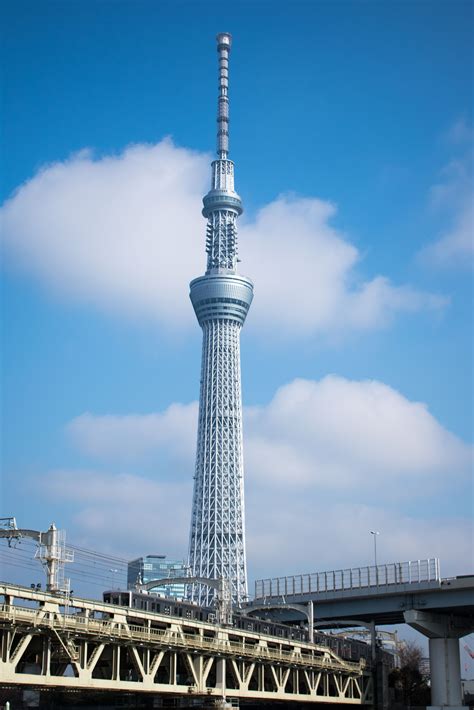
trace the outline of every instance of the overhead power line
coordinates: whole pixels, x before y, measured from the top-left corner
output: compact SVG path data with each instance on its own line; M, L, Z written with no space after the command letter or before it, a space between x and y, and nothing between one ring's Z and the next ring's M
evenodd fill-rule
M74 551L74 561L68 568L68 573L75 586L79 583L104 588L117 584L126 586L127 570L128 561L118 556L92 550L74 545L68 545L69 550ZM34 558L38 546L36 541L26 538L14 541L11 545L0 543L0 562L15 568L25 570L36 574L39 570L38 560ZM109 569L113 565L114 573Z

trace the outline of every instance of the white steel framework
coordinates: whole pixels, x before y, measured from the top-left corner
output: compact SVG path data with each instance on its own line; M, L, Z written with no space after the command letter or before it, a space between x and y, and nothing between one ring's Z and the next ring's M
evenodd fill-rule
M84 599L74 599L66 606L63 599L55 595L1 583L0 588L0 683L4 686L27 688L68 689L76 691L123 691L153 694L158 698L168 696L201 700L201 704L231 697L243 699L349 705L373 705L373 683L371 669L362 658L357 662L343 660L328 647L216 625L207 622L151 612Z
M228 158L228 60L231 43L230 34L222 33L217 36L219 60L219 77L217 151L218 159L212 162L211 190L204 198L203 215L208 219L206 237L207 267L206 274L192 282L190 296L199 322L203 330L203 345L196 464L189 549L189 565L192 576L228 580L232 602L237 605L247 597L244 514L241 381L240 376L240 332L253 297L253 286L250 280L237 274L237 240L236 219L242 212L242 204L234 188L234 165ZM205 585L190 585L190 597L204 605L214 603L215 590Z

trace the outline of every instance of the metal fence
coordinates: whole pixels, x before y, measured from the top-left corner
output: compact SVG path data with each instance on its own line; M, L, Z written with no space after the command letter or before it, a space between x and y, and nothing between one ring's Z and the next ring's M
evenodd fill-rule
M267 597L282 597L312 593L324 593L403 584L418 584L426 582L441 581L439 558L429 558L422 560L390 563L381 565L297 575L259 580L255 581L255 598L259 599Z

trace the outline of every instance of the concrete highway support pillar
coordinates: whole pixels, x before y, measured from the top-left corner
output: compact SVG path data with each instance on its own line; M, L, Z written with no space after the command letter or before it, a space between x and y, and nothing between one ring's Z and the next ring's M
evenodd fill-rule
M404 613L405 622L429 638L430 669L431 673L431 700L432 704L428 710L468 710L467 706L462 706L462 697L460 665L459 638L470 633L473 627L471 620L463 617L430 613L414 610L410 610Z

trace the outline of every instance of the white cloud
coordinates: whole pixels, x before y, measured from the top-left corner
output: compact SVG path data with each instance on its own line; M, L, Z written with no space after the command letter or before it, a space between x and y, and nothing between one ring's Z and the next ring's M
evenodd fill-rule
M394 286L387 277L378 276L369 281L354 283L357 277L355 269L360 259L359 251L329 223L335 213L335 205L313 198L282 197L260 210L254 223L245 225L241 230L245 245L245 272L247 265L255 284L256 296L248 322L260 328L274 333L280 331L298 333L334 331L352 329L363 330L381 327L389 323L394 315L400 312L442 307L446 302L444 298L420 292L408 286Z
M196 326L187 294L190 279L204 272L204 222L200 215L202 194L207 191L209 156L175 146L168 138L156 145L134 145L121 154L94 159L90 151L83 151L65 162L48 165L16 191L1 209L6 254L14 264L39 278L47 287L66 297L130 317L153 318L172 330ZM255 280L256 296L248 326L284 334L379 328L400 312L444 306L445 300L409 287L393 285L385 275L364 281L355 271L361 257L357 249L329 223L336 210L333 204L314 198L292 198L285 196L260 209L254 221L241 220L240 235L243 270Z
M329 375L319 382L298 380L280 388L267 406L252 408L248 413L246 424L247 463L256 476L270 485L284 485L289 478L300 487L317 486L321 489L365 489L383 481L376 495L381 499L393 495L403 482L404 492L413 493L417 485L424 490L428 477L431 488L439 478L449 472L456 476L467 472L471 458L470 448L441 426L422 403L412 402L391 387L376 381L353 381Z
M470 521L445 516L439 520L410 515L383 505L370 505L359 500L339 502L322 498L318 487L312 488L303 495L290 478L285 486L247 487L246 498L247 545L250 579L279 575L319 571L371 564L373 559L372 539L368 531L375 528L381 532L378 542L379 563L439 556L442 562L442 572L446 575L465 573L472 545L472 531ZM156 482L133 474L112 474L94 470L64 470L52 472L40 479L39 495L48 497L49 505L74 506L67 533L69 542L130 559L143 554L161 553L175 559L186 559L191 505L191 479L184 484ZM67 570L75 581L78 572L73 566Z
M446 223L434 241L423 248L419 255L422 261L433 266L447 268L459 266L464 267L473 266L474 248L474 211L472 130L463 118L454 123L447 135L447 140L451 145L462 149L459 155L451 160L441 171L439 180L431 189L431 206L437 217Z
M391 387L376 381L352 381L332 375L318 381L296 380L278 389L271 402L264 406L245 408L245 437L246 467L250 478L266 485L285 485L289 479L300 489L316 485L321 489L371 488L377 478L384 481L383 489L376 494L382 497L395 494L392 489L404 481L403 491L413 493L417 485L424 488L429 477L431 487L448 472L454 477L465 475L472 457L469 447L439 424L424 404L410 401ZM77 417L66 427L76 445L84 452L108 461L140 461L153 455L158 459L164 455L187 464L191 471L194 457L197 420L197 403L186 405L173 404L164 413L123 416L96 416L88 414Z
M74 505L75 511L71 518L72 525L68 532L68 539L75 544L79 540L90 549L112 551L117 555L132 558L137 555L162 552L170 557L183 555L190 517L191 479L183 483L161 481L158 474L154 480L128 473L111 474L96 470L57 470L49 473L41 478L39 493L47 497L50 503Z
M86 413L72 420L67 427L67 432L75 443L86 453L100 459L125 460L133 460L154 452L161 448L165 448L174 454L176 458L187 461L194 455L195 436L197 417L197 402L186 405L172 404L164 413L153 413L146 415L133 415L117 416L113 415L97 416Z
M454 121L445 136L447 143L455 145L469 144L473 138L473 131L465 116L462 116L455 121Z
M462 204L456 211L451 227L437 240L432 244L426 247L421 253L422 260L439 267L466 266L472 266L474 254L474 195L467 195Z
M167 139L156 145L133 145L119 155L94 159L90 151L84 151L65 162L48 165L21 187L2 208L3 232L7 252L16 264L34 274L49 287L74 299L127 315L154 318L171 328L193 323L194 319L187 297L189 280L204 265L202 225L199 219L202 192L207 182L208 156L176 147Z
M367 564L372 562L371 528L380 530L379 561L400 561L435 556L443 558L445 574L462 573L470 552L472 530L469 522L448 512L457 508L460 494L468 490L472 458L471 448L445 429L429 412L424 404L413 402L385 384L374 381L353 381L331 375L319 381L296 380L280 388L267 406L248 408L245 413L246 514L250 576L299 573ZM112 463L128 459L128 464L141 467L143 459L152 459L154 473L147 477L129 473L112 474L97 470L52 472L40 480L39 491L63 509L64 503L74 508L69 539L95 549L98 539L118 554L132 556L158 550L178 558L186 556L191 506L197 404L171 406L164 413L123 417L86 415L73 420L66 428L80 450ZM441 520L430 514L437 505L445 511Z
M285 491L268 489L266 496L247 496L247 514L249 563L252 577L262 578L354 567L373 564L373 541L369 531L375 529L381 532L377 542L378 563L404 561L440 557L441 571L444 576L467 573L466 565L472 553L472 521L444 516L442 520L405 514L402 510L394 510L384 506L371 506L358 501L341 503L319 499L317 489L303 498L296 495L289 484Z

